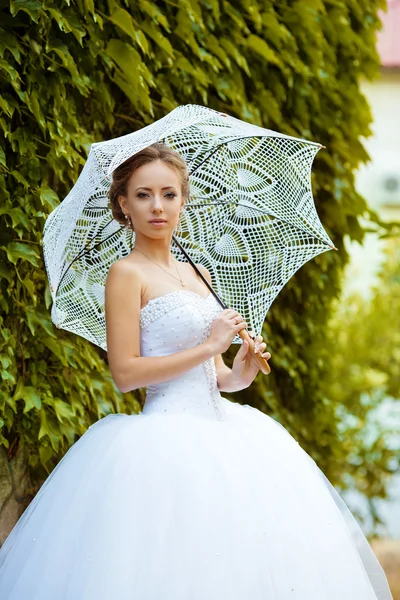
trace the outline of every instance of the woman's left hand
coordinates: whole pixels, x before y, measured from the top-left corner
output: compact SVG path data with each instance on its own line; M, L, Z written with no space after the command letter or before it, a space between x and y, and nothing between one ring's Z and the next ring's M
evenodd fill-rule
M258 373L259 369L256 363L252 358L252 354L249 343L244 339L242 344L236 355L232 365L232 379L237 387L239 385L238 389L245 389L252 383ZM271 355L269 352L265 352L266 344L263 340L262 336L260 334L254 338L254 351L259 352L262 357L267 360L271 359ZM253 336L253 331L248 333Z

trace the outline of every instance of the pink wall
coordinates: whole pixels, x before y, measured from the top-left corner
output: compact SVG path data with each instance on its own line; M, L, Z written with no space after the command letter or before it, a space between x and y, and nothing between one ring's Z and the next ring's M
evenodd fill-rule
M383 26L378 35L378 51L380 55L382 67L400 67L400 0L387 0L387 12L380 11L379 15L381 20L382 20Z

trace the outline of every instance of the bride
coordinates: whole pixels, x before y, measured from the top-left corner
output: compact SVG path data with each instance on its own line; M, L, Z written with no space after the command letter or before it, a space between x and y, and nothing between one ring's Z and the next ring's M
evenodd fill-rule
M0 598L6 600L219 600L393 600L384 572L347 505L311 458L279 422L253 408L228 401L220 393L242 390L251 384L258 372L248 343L243 341L230 370L221 357L245 323L237 310L223 310L189 263L175 261L170 249L172 235L190 190L185 161L171 149L157 142L133 156L114 171L109 196L114 218L135 230L135 246L130 255L114 263L108 273L105 292L108 362L115 383L122 393L146 386L144 410L138 415L110 414L92 425L62 458L18 521L0 551ZM271 357L261 336L255 336L255 348L267 361ZM197 265L210 283L209 271Z

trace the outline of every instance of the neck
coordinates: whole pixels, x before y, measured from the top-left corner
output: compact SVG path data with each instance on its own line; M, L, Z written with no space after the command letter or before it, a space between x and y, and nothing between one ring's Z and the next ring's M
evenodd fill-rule
M159 239L152 239L145 236L138 232L137 231L135 239L135 244L134 248L148 256L159 264L170 267L175 263L170 249L171 245L172 237L167 237Z

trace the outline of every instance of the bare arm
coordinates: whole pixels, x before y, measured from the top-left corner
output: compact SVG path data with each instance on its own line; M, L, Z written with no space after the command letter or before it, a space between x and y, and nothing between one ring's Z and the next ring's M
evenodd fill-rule
M142 387L162 382L176 377L195 367L215 355L213 344L207 340L195 347L166 356L158 357L140 357L140 326L141 282L140 275L135 266L124 261L118 261L111 266L106 280L105 295L105 309L108 361L113 380L121 392L127 392Z

